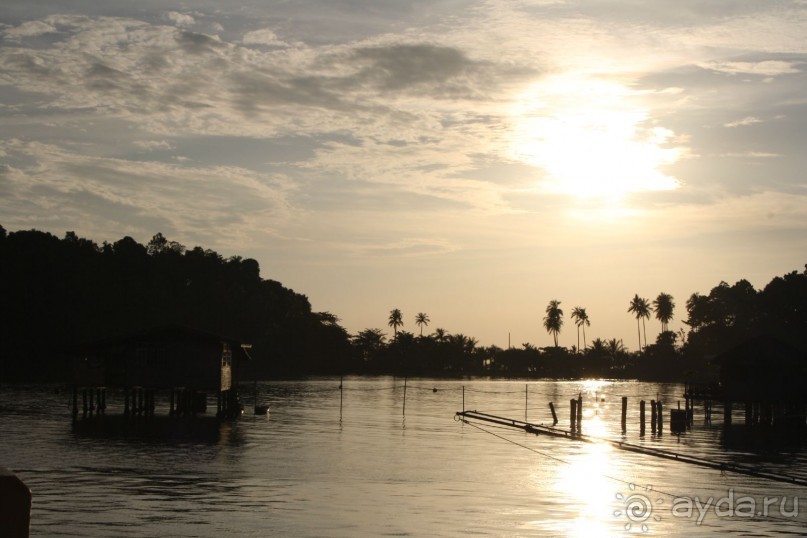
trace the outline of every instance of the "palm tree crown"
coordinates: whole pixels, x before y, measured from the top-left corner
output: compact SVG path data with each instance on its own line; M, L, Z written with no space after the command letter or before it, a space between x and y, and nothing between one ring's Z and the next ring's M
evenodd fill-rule
M661 322L662 328L662 332L668 332L668 324L673 318L673 313L675 306L672 295L662 292L658 296L653 302L653 308L657 319Z
M394 329L394 335L397 336L397 328L404 325L402 313L400 309L396 308L391 310L388 321L388 325Z
M420 336L423 337L423 325L428 326L430 320L427 314L422 312L417 314L415 320L416 324L420 327Z
M551 300L546 309L546 315L543 320L543 324L548 333L553 335L555 347L558 347L558 335L563 324L563 312L560 308L560 301L556 300Z
M574 307L571 314L571 318L574 320L576 325L578 329L578 349L579 347L579 338L580 328L583 327L583 335L584 349L587 348L585 333L585 327L590 325L590 321L585 308L581 307Z
M642 332L639 323L640 319L642 322L642 327L644 327L644 319L649 318L650 316L650 305L647 299L639 297L636 293L634 297L631 301L628 312L633 313L637 320L637 331L639 334L639 349L642 350ZM645 329L645 348L646 346L646 327Z

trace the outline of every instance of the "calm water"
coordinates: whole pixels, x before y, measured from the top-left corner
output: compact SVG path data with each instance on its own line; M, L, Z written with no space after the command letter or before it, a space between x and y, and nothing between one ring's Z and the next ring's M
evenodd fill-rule
M698 408L694 428L683 435L638 436L638 400L660 398L669 410L682 395L681 385L598 381L572 381L408 380L404 415L404 380L391 378L345 378L341 410L338 378L260 383L259 399L273 406L268 417L246 415L236 422L160 419L127 427L118 419L123 399L109 394L107 414L101 425L87 420L72 429L66 393L53 386L0 387L0 464L15 470L34 492L33 536L170 536L193 537L248 536L620 536L643 535L715 536L727 533L749 536L801 535L807 531L807 488L707 469L617 450L606 444L587 444L485 426L483 430L455 421L465 386L465 407L523 420L527 387L527 415L530 421L551 423L548 401L556 404L563 426L567 425L569 400L582 392L585 402L584 427L586 433L621 440L620 396L630 397L627 441L807 477L807 442L746 433L740 426L727 438L721 426L722 415L716 407L713 426L706 426ZM693 498L701 503L702 517Z

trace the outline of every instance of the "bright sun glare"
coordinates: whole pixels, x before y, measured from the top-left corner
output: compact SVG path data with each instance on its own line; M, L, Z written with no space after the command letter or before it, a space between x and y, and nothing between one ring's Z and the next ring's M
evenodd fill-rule
M648 126L649 112L639 104L638 92L618 83L582 75L563 75L544 80L532 86L522 94L513 110L514 138L512 149L516 159L541 168L547 174L540 184L543 189L584 198L598 198L616 200L631 192L670 190L679 187L676 179L661 172L659 168L680 159L680 148L668 147L674 134L665 128Z

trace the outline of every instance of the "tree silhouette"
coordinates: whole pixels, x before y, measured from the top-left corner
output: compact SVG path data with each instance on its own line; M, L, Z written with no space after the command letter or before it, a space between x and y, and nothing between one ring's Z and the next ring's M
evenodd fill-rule
M635 294L634 298L631 300L628 312L633 313L637 320L637 331L639 335L639 350L642 351L642 327L644 327L644 319L648 319L650 316L650 305L647 299L642 298ZM645 329L645 348L646 346L646 327ZM641 319L641 328L639 322Z
M388 325L393 328L394 332L394 337L397 336L398 328L404 325L402 313L400 309L396 308L390 311L388 321Z
M551 300L546 309L546 315L543 319L543 325L549 334L553 335L555 347L558 347L558 336L563 324L563 312L560 308L561 301L556 300Z
M653 302L653 308L656 318L661 322L662 328L662 332L668 332L668 323L673 319L673 315L675 304L671 295L663 292L662 291Z
M574 307L571 314L571 318L574 320L578 330L578 340L577 345L580 350L579 342L580 344L580 328L582 327L583 331L583 335L584 349L587 347L585 333L585 327L590 325L590 321L585 308L581 307Z
M427 314L421 312L416 315L416 323L420 328L420 335L422 339L423 333L423 325L428 326L430 320Z

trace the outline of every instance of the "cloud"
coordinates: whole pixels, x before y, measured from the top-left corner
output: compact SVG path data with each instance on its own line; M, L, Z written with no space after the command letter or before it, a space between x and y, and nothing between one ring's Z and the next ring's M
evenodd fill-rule
M166 13L165 18L176 25L176 26L185 28L190 27L194 25L196 21L191 15L181 13L174 11Z
M730 122L724 124L724 127L733 128L744 126L747 126L759 123L762 123L762 120L756 117L752 116L748 116L741 119Z
M278 38L276 34L271 29L259 29L261 30L256 30L245 33L242 39L242 43L246 45L282 46L286 46L287 44Z
M19 39L27 37L34 37L49 33L53 33L57 31L55 27L43 21L28 21L17 26L5 29L1 32L4 37L8 39Z
M749 151L747 152L733 152L721 154L722 157L739 158L778 158L783 156L781 154L768 152Z
M139 140L133 142L133 145L141 149L150 151L159 150L169 150L174 149L172 145L164 140L157 141L155 140Z
M769 77L777 76L787 74L793 74L801 72L798 62L779 60L747 61L722 61L717 60L708 62L702 64L702 67L715 71L731 74L742 74L759 75Z
M265 174L232 166L214 166L202 168L152 161L137 161L81 155L55 145L11 139L0 142L0 148L7 153L8 164L0 174L0 184L4 193L4 213L9 221L25 220L30 215L48 215L66 222L76 222L92 218L98 226L108 230L134 226L143 230L159 229L187 234L198 234L203 229L210 239L217 242L249 232L262 232L279 228L293 217L289 197L295 186L283 176Z

